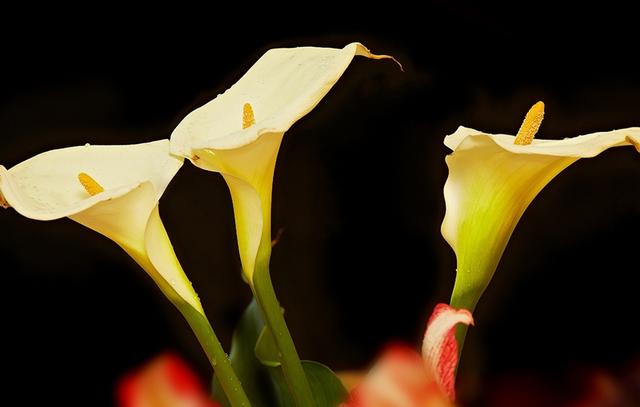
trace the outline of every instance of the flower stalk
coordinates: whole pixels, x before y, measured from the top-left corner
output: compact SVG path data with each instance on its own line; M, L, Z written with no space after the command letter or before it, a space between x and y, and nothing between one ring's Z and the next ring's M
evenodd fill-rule
M250 407L251 404L232 366L228 357L207 318L188 304L184 303L180 304L175 304L188 323L206 354L209 361L214 369L216 377L219 381L229 401L233 407Z
M279 351L277 356L295 402L299 406L316 406L311 389L291 335L285 321L283 311L278 301L271 279L269 268L271 245L270 240L263 241L256 262L256 267L253 280L253 289L254 295L260 307L265 321L271 332Z

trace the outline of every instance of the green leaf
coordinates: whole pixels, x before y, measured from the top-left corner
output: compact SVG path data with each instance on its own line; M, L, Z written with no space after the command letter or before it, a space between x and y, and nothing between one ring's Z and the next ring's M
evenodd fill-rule
M290 394L278 360L278 351L270 331L265 326L259 308L253 300L242 317L233 335L230 359L236 373L240 379L253 407L296 407ZM301 361L313 393L317 407L335 407L347 398L347 392L338 377L325 365L311 361ZM214 398L226 406L230 406L217 380L214 377L213 388Z
M326 366L320 363L311 361L302 361L302 365L310 385L317 407L335 407L345 400L348 394L339 378ZM274 389L276 397L276 406L281 407L295 407L294 401L288 391L286 381L281 369L277 368L269 368L274 385Z
M303 367L312 389L313 394L317 404L320 407L334 407L346 400L348 393L342 382L330 368L318 362L310 361L302 361Z
M253 407L270 407L275 406L274 400L273 387L266 367L262 365L255 356L254 349L259 335L264 325L258 305L254 300L249 305L243 314L233 334L230 355L231 363ZM214 399L223 405L229 407L230 405L216 377L214 377L212 393Z
M257 340L255 348L255 355L262 364L269 367L278 367L282 364L279 360L279 351L270 329L266 326L264 326Z

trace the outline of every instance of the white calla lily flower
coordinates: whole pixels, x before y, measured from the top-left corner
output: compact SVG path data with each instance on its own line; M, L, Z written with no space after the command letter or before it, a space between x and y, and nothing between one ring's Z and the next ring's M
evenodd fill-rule
M352 43L341 49L308 47L272 49L265 53L236 84L213 100L188 114L176 128L171 137L171 152L189 158L196 166L206 170L220 172L227 182L233 199L240 256L245 275L251 284L259 251L262 258L269 258L271 243L271 199L273 175L278 151L284 134L293 124L312 110L335 84L356 56L378 59L392 58L384 55L374 55L360 43Z
M183 164L183 158L170 155L168 139L135 145L109 146L81 146L53 150L40 154L9 169L0 165L0 192L5 203L24 216L35 220L52 220L67 217L111 239L123 248L154 280L166 296L175 303L185 302L202 314L200 302L187 277L177 261L158 212L158 202L170 181Z
M544 104L537 102L528 113L517 136L484 133L473 129L461 127L453 134L446 137L443 143L454 152L445 158L450 172L444 188L446 212L442 227L442 233L457 255L457 274L451 301L452 306L473 310L492 277L509 239L524 211L541 190L560 172L581 158L594 157L610 147L633 145L640 151L640 128L636 127L611 131L594 133L560 140L548 140L534 139L544 115Z

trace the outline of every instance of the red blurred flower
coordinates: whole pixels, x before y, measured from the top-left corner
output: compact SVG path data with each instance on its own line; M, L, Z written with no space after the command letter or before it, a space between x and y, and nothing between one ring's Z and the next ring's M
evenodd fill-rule
M472 324L473 320L469 311L455 309L445 304L437 304L428 323L422 349L422 355L407 346L397 345L388 348L363 380L352 392L348 401L340 407L422 407L451 406L455 398L455 372L458 362L458 349L454 334L456 325L460 323Z
M117 402L119 407L220 407L217 403L210 400L207 392L196 375L181 358L171 353L167 353L156 358L139 370L128 375L121 380L117 388Z

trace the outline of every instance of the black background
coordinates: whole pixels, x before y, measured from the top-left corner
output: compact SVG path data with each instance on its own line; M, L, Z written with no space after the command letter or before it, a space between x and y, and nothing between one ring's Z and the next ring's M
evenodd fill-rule
M538 3L520 11L455 2L427 2L421 12L399 2L350 14L334 5L314 3L288 10L298 16L280 17L275 11L243 5L234 10L196 8L133 10L24 10L3 14L0 114L0 162L8 167L48 149L84 144L128 144L166 138L185 114L232 85L265 50L274 46L314 45L340 47L359 40L376 52L394 54L405 66L404 74L390 63L357 59L323 102L287 133L278 160L274 189L273 227L284 231L272 258L272 276L301 355L340 369L365 368L385 342L399 339L418 346L426 319L435 303L447 300L454 280L455 256L438 232L445 209L441 191L447 175L442 138L461 124L494 133L515 133L528 107L543 99L548 109L539 137L560 138L597 131L640 125L640 73L637 61L639 33L630 10L577 7L565 12ZM476 311L477 326L471 330L461 373L461 399L490 404L492 390L506 377L527 374L547 384L592 367L624 373L639 356L637 328L638 231L640 226L640 158L632 148L619 148L573 165L545 188L520 221L492 283ZM36 405L47 401L72 405L111 405L114 386L120 376L163 350L178 350L207 380L211 370L185 323L135 263L112 242L66 219L47 223L28 220L9 210L0 213L0 255L2 259L2 368L8 375L2 392ZM185 165L164 195L160 211L178 254L225 346L250 293L240 278L231 203L222 177Z

